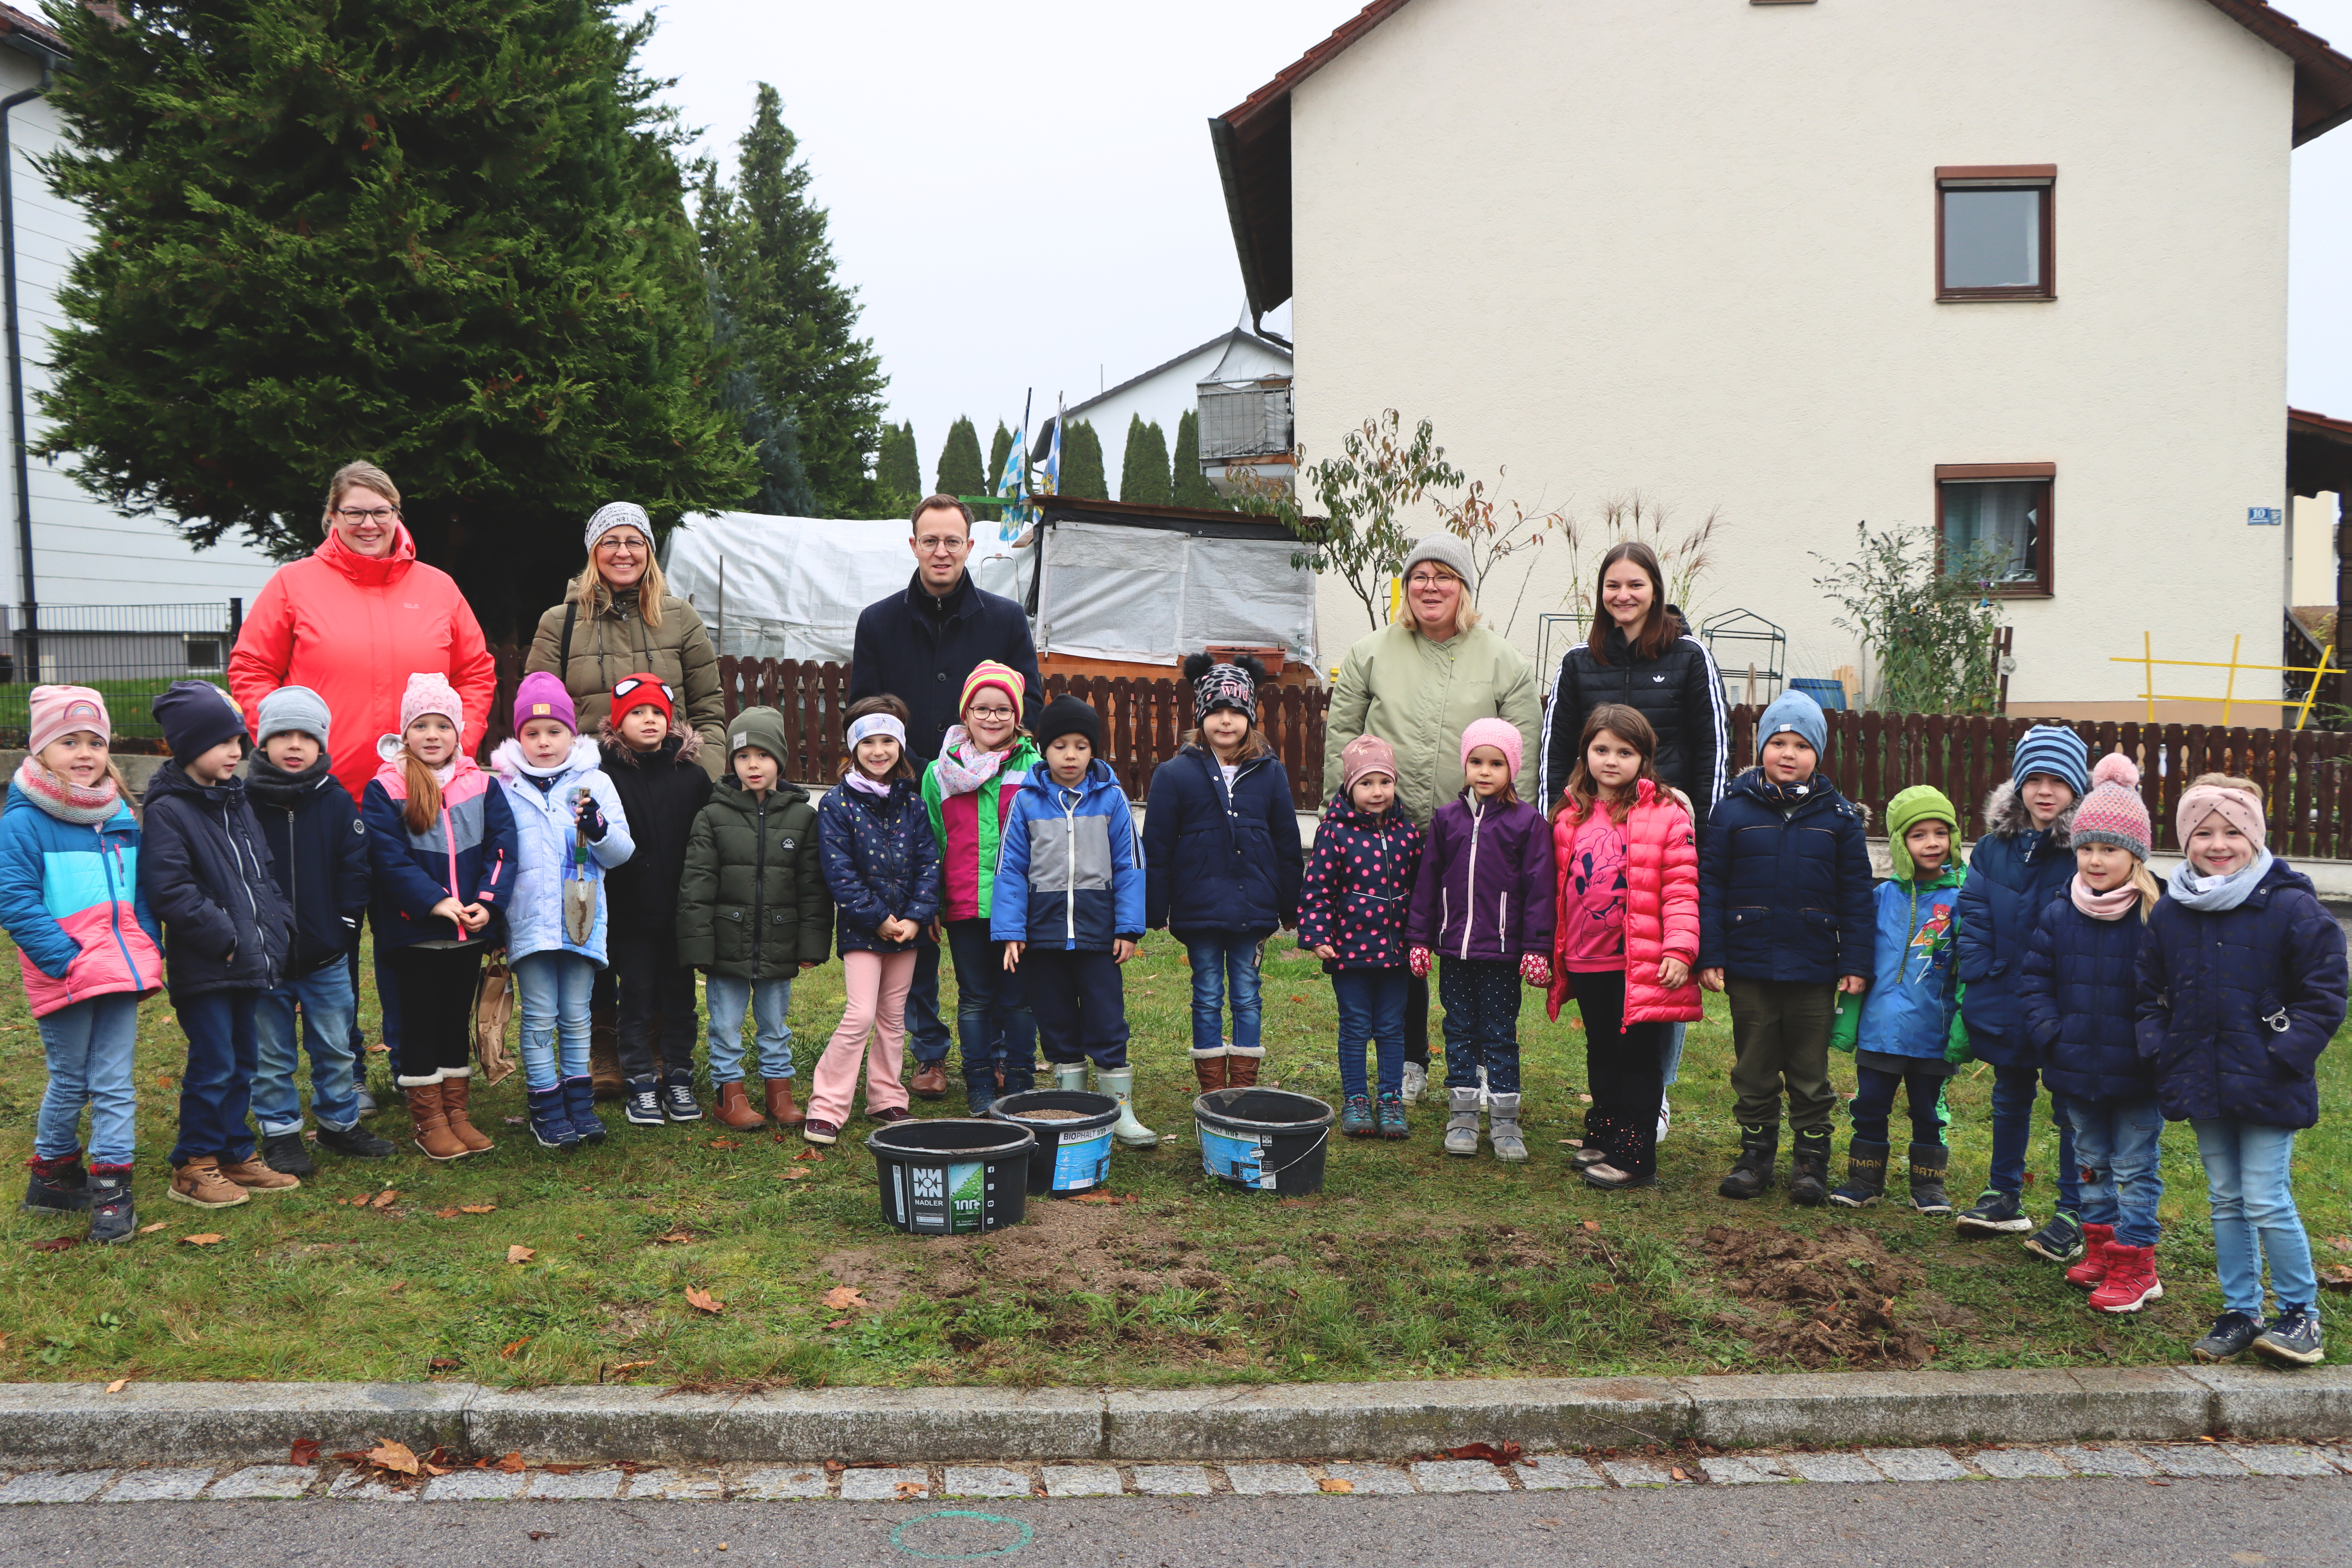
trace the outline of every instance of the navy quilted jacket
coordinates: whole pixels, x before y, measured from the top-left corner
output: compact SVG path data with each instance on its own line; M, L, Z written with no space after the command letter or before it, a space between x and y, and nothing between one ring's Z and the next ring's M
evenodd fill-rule
M1147 871L1146 918L1150 927L1165 927L1180 939L1219 936L1264 937L1297 921L1304 854L1286 770L1271 753L1240 762L1229 801L1214 754L1200 746L1189 745L1154 770L1141 836Z
M1815 773L1801 797L1786 800L1752 767L1732 783L1708 820L1700 846L1701 969L1722 968L1731 976L1788 983L1832 984L1843 974L1868 976L1874 973L1875 925L1874 886L1861 807L1846 800L1826 774Z
M817 809L818 848L824 882L838 910L836 949L843 953L864 951L889 952L910 951L925 939L902 943L885 941L877 932L885 918L902 918L928 927L939 909L940 852L916 783L900 777L885 798L843 784L829 790Z
M2156 1096L2156 1077L2138 1054L2135 1017L2137 960L2147 930L2136 906L2118 920L2101 920L2084 914L2063 892L2042 914L2019 966L2016 998L2023 1037L2034 1052L2044 1080L2053 1094L2085 1102L2144 1100Z
M2015 998L2020 965L2037 921L2053 900L2064 892L2077 868L2070 843L2071 806L2046 830L2035 830L2012 781L2006 781L1990 795L1984 811L1987 831L1969 851L1969 875L1959 900L1958 973L1965 989L1961 1012L1976 1056L1996 1067L2035 1066L2035 1048L2023 1036Z

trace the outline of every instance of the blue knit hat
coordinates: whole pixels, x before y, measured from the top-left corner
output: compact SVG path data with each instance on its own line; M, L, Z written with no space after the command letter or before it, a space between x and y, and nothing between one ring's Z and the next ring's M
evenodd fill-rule
M2021 784L2034 773L2047 773L2067 784L2078 800L2089 790L2087 745L2072 728L2055 725L2035 725L2020 740L2013 754L2011 779Z
M1810 694L1793 689L1783 693L1767 708L1755 733L1759 750L1776 734L1785 731L1795 731L1819 755L1826 752L1827 722L1823 710Z

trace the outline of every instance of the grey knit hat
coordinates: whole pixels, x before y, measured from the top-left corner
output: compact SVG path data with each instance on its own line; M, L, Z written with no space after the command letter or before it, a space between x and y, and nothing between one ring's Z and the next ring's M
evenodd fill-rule
M257 737L265 743L271 736L290 731L306 734L315 739L322 750L331 750L330 733L331 713L326 702L310 688L289 684L266 695L257 705Z
M585 545L592 552L604 534L620 526L634 525L652 540L653 532L648 515L642 507L633 502L614 501L598 508L586 522Z
M1475 583L1471 556L1467 544L1454 534L1440 531L1419 539L1399 571L1400 578L1410 578L1413 566L1423 561L1433 562L1444 567L1459 577L1466 586Z

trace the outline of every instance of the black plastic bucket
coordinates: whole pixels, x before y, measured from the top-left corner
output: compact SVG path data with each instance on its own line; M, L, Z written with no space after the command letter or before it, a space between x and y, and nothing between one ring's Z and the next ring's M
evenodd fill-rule
M865 1141L877 1160L883 1217L901 1231L931 1235L965 1234L1002 1228L1021 1223L1025 1212L1026 1171L1036 1140L1024 1127L978 1119L906 1121L881 1128Z
M1335 1117L1331 1106L1309 1096L1270 1088L1249 1087L1210 1091L1195 1100L1195 1117L1205 1173L1243 1187L1290 1196L1317 1193L1322 1188L1327 1144Z
M1030 1131L1037 1144L1030 1159L1026 1189L1029 1194L1071 1195L1102 1187L1108 1180L1112 1142L1111 1128L1118 1119L1118 1101L1110 1096L1083 1091L1044 1089L1021 1092L996 1100L987 1114ZM1034 1119L1031 1113L1047 1110L1080 1112L1074 1119Z

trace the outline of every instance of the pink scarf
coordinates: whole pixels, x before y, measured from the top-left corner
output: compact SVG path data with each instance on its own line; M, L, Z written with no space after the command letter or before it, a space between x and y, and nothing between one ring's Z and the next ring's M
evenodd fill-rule
M111 774L102 775L98 785L77 785L42 766L36 759L28 754L17 771L13 781L35 805L56 819L79 825L96 826L111 818L120 807L120 792Z
M2122 918L2137 907L2140 897L2138 889L2128 880L2113 890L2103 893L2093 891L2079 872L2069 883L2069 897L2074 907L2089 918L2104 921L2115 921Z
M982 752L961 723L950 727L936 764L942 797L951 797L978 791L996 775L1013 748L1010 745L999 752Z

